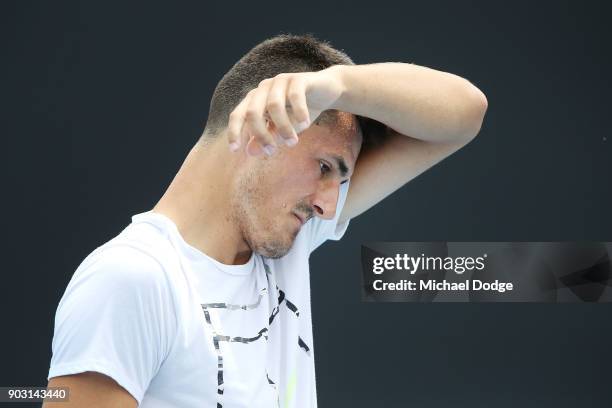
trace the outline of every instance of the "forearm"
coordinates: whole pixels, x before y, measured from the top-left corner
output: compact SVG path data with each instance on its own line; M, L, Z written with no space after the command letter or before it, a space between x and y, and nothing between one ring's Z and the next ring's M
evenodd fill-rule
M487 106L487 100L483 93L468 81L458 76L428 68L406 63L381 63L377 64L333 67L344 89L332 108L375 119L402 134L426 141L443 142L469 140L475 136L480 129Z

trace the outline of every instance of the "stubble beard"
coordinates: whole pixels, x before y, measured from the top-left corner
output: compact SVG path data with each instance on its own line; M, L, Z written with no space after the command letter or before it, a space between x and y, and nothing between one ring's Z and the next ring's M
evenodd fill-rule
M287 254L291 248L299 230L293 233L275 228L273 210L265 206L267 193L261 190L260 186L264 185L263 177L257 177L254 173L250 173L240 181L237 187L232 204L232 217L234 222L238 227L244 240L251 250L267 258L278 259Z

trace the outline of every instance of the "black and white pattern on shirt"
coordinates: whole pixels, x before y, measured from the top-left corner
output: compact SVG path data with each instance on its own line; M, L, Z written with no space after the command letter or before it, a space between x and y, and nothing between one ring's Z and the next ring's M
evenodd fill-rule
M263 337L267 341L270 326L279 312L282 302L298 319L300 315L296 305L287 299L285 292L275 285L276 291L278 295L277 301L268 320L268 325L259 330L258 334L252 337L230 336L224 335L217 332L211 320L210 313L210 309L222 309L231 311L248 310L254 309L260 306L262 300L267 294L267 288L262 288L256 302L251 304L233 304L220 302L201 304L206 322L213 334L213 344L217 354L218 364L218 395L217 408L222 408L221 397L224 393L223 366L223 357L219 345L220 341L231 342L236 342L248 344L256 341ZM311 356L310 348L298 335L298 346L305 351L308 356ZM272 387L278 392L276 383L271 380L266 369L266 376L268 383ZM267 276L271 274L269 266L263 261L264 268ZM280 400L278 400L279 405L280 407Z

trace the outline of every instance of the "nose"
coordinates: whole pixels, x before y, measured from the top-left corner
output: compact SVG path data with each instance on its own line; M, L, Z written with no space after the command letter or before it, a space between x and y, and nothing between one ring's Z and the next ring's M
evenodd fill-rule
M334 180L327 180L321 183L321 184L313 196L312 204L315 210L315 215L324 219L333 219L335 216L337 203L339 195L339 189L340 183Z

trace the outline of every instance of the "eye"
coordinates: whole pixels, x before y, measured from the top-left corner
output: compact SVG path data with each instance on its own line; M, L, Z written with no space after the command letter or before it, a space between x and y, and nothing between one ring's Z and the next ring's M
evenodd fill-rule
M320 161L320 166L321 174L324 175L330 172L331 171L331 167L325 162L324 161Z

